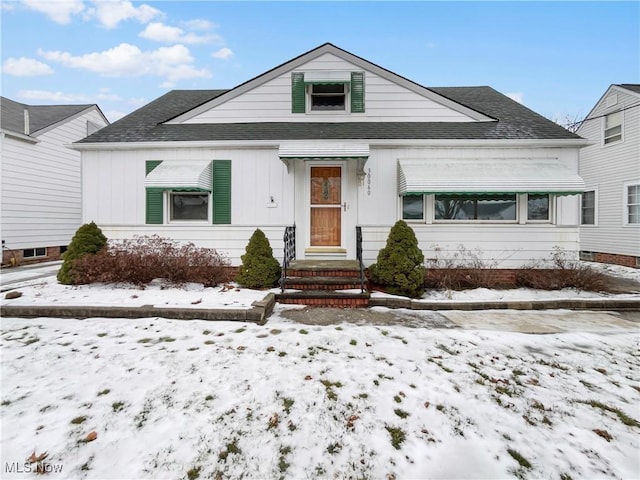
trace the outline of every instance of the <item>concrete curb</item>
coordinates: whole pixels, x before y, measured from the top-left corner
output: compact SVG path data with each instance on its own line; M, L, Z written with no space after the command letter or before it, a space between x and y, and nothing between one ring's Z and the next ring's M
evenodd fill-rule
M78 318L82 319L95 317L116 318L134 318L159 317L184 320L235 321L257 323L261 325L265 324L275 305L275 297L274 293L269 293L261 300L252 302L252 308L246 309L211 309L156 307L145 305L138 307L103 307L81 306L52 306L4 305L0 306L0 317L23 317L27 318L40 317L69 318Z
M400 308L416 310L486 310L499 309L532 310L564 309L575 310L599 310L622 311L640 311L640 299L593 299L549 300L513 301L462 302L456 301L427 301L398 298L372 297L369 302L369 307L378 306L396 309Z

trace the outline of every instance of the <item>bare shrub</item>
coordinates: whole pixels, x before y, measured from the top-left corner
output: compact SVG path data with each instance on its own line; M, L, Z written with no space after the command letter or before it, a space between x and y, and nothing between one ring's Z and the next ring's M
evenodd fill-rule
M491 271L497 268L498 262L494 260L489 261L482 258L482 253L478 250L468 250L463 245L459 245L456 252L452 256L445 258L439 256L440 249L435 247L436 257L427 261L427 270L425 276L425 281L427 288L436 288L452 290L459 290L477 288L492 288L498 285L497 276Z
M538 289L551 290L566 288L573 288L590 291L602 291L607 289L606 275L579 261L570 259L565 251L559 247L554 247L550 260L542 261L535 261L522 267L516 274L516 286Z
M214 249L196 247L193 243L181 244L173 240L155 236L136 236L132 239L109 241L106 248L94 255L83 257L74 265L78 283L84 284L101 282L106 283L124 282L139 285L145 285L157 278L165 279L171 283L179 285L189 282L200 283L206 286L214 286L227 279L226 267L230 264L229 260Z

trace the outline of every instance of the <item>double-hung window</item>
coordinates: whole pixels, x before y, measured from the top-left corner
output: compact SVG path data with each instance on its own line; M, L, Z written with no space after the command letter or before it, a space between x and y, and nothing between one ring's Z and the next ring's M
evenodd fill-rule
M169 221L209 221L209 204L210 194L201 192L174 192L169 192L170 214Z
M529 194L527 197L527 220L532 221L550 221L550 196L547 194Z
M625 224L632 225L636 225L640 224L640 184L625 184Z
M581 225L596 225L596 192L592 190L583 192L582 196L581 213Z
M365 74L361 71L348 72L343 71L312 71L308 72L293 72L291 76L292 113L299 114L310 114L326 112L362 113L365 111L364 100Z
M425 220L424 211L424 195L407 195L402 197L402 220L414 221Z
M619 111L607 115L604 117L604 121L603 142L606 145L617 142L622 140L622 130L623 112Z

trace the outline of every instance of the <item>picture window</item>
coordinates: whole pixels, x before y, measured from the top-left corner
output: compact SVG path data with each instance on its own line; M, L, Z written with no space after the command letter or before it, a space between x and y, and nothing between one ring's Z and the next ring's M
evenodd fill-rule
M516 221L516 207L517 203L515 194L496 194L494 195L435 195L435 220L466 221Z

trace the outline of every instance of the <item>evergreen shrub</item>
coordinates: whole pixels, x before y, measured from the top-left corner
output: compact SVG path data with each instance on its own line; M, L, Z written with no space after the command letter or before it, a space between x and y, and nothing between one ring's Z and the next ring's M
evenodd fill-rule
M104 235L99 227L93 222L83 225L76 231L67 250L63 255L63 263L56 277L60 283L68 285L77 283L75 276L75 265L78 260L87 255L94 255L104 248L107 244L107 239Z
M274 256L269 241L265 235L260 229L256 229L250 239L246 248L246 253L241 256L242 264L240 265L236 281L241 285L248 288L270 288L276 286L280 277L281 269L280 264Z
M378 252L377 262L369 267L369 273L372 281L381 286L389 293L416 298L421 296L424 292L425 277L424 254L419 248L417 239L413 230L405 221L399 220L391 229L385 247Z

